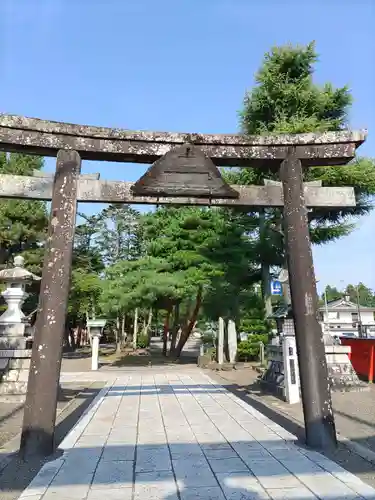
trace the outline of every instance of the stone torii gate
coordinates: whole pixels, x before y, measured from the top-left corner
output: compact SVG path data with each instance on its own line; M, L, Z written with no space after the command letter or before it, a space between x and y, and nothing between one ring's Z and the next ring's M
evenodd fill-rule
M355 155L356 148L366 139L366 133L348 131L271 136L209 135L134 131L68 124L10 115L0 115L0 150L57 157L55 176L35 177L0 175L0 197L52 200L50 220L41 285L40 299L24 415L20 453L48 455L53 451L57 396L61 363L62 341L66 317L77 201L143 204L201 205L239 207L284 207L284 219L292 301L299 362L307 444L318 449L337 444L322 335L317 319L317 296L306 212L306 206L338 208L355 205L354 189L348 187L332 188L303 185L303 168L318 165L331 166L347 164ZM153 164L136 183L104 181L81 175L81 159ZM269 168L279 172L282 185L248 186L227 186L216 166L227 166Z

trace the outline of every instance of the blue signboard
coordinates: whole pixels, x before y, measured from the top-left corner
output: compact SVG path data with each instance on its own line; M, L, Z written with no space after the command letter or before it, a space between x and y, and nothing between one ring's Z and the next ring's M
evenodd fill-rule
M283 291L282 285L280 281L271 281L271 295L282 295Z

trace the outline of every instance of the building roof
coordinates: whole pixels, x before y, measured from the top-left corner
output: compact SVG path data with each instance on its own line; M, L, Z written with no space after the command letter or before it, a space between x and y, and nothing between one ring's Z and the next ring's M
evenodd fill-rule
M292 309L290 305L279 305L281 306L277 307L269 317L269 318L274 319L284 318L291 317L292 315Z
M336 300L328 302L327 307L328 311L348 311L357 312L358 308L357 304L345 298L341 298ZM360 312L364 311L373 312L375 311L375 307L369 307L360 305ZM326 306L324 305L319 308L320 311L326 311Z

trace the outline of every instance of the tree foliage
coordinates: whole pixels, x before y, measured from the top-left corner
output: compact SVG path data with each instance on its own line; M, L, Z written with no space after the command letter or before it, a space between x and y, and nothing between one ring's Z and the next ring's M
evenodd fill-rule
M329 302L337 300L343 297L344 293L333 286L327 285L324 292L321 296L322 300L327 300L327 302Z
M137 230L139 213L128 205L122 204L112 205L102 211L98 219L99 228L96 240L96 244L100 251L103 261L106 265L110 265L122 260L133 260L139 256L141 252L139 245L138 228Z
M338 290L336 286L326 285L325 290L321 296L322 301L327 300L327 302L334 301L347 296L351 302L358 303L362 306L369 307L375 307L375 292L364 284L361 282L356 285L350 284L347 285L344 290Z
M314 43L304 46L290 46L276 47L266 54L255 79L255 85L245 96L243 107L240 113L240 120L242 132L247 135L336 131L347 127L349 112L352 98L347 86L336 88L330 83L319 86L313 81L314 67L318 59ZM339 209L314 208L308 215L311 239L314 244L323 244L345 236L353 230L357 217L366 213L372 208L372 197L375 192L375 164L373 160L359 157L346 166L334 167L319 167L306 169L304 173L305 181L320 180L324 186L354 186L358 206ZM266 224L262 238L258 237L258 257L260 265L279 266L284 260L284 240L282 228L282 211L275 209L269 209L265 212ZM263 184L263 178L278 179L278 174L271 171L252 168L249 161L249 168L232 169L226 174L229 182L241 184Z
M236 315L243 299L251 284L251 272L253 243L246 235L240 219L233 212L220 209L200 209L195 207L173 208L161 208L145 215L139 220L139 225L144 255L136 260L121 260L106 269L103 283L102 308L109 314L115 307L117 313L126 313L136 308L153 308L166 310L168 319L174 310L175 329L181 328L183 340L175 347L178 355L201 312L211 319L217 319L218 315Z
M8 200L1 200L0 207L0 265L10 265L15 255L22 255L25 259L26 264L30 271L40 275L42 267L44 244L47 232L47 225L48 221L45 202L35 201ZM17 154L12 154L0 153L0 173L4 174L27 175L33 175L33 170L41 170L43 166L43 159L39 157Z
M47 234L48 220L45 202L16 200L0 200L0 267L12 266L14 257L21 254L25 260L25 266L33 273L40 276L42 271L45 238ZM0 152L0 174L33 175L33 170L41 170L43 166L43 159L39 157L17 154L9 154ZM37 307L39 288L39 283L35 282L29 289L31 293L24 305L23 309L26 314L32 313Z
M96 215L79 214L74 244L73 268L69 302L69 319L72 324L83 323L89 315L105 315L115 327L117 340L131 329L135 309L144 326L140 343L146 342L146 331L153 317L156 323L164 322L165 332L172 331L172 352L178 356L198 319L204 324L217 321L219 316L235 319L238 329L268 333L270 325L263 320L263 304L255 286L261 278L261 266L280 268L285 262L282 210L268 209L261 214L254 210L243 211L221 208L174 207L158 208L152 213L141 214L130 206L120 204L109 206ZM314 67L318 57L313 43L306 46L289 46L274 48L265 57L257 74L254 87L246 94L240 119L243 135L336 131L347 127L352 97L347 87L335 88L330 82L320 86L313 81ZM354 186L358 206L338 210L315 208L308 215L311 237L314 243L321 244L344 236L352 230L357 217L369 212L375 188L375 167L372 159L358 157L350 165L341 167L316 167L304 170L305 181L320 180L324 186ZM7 265L16 254L24 254L29 269L38 274L41 270L43 249L47 228L46 203L10 200L2 202L0 208L0 265ZM43 162L41 158L0 153L0 172L32 176L32 170L42 168ZM225 170L224 175L230 183L263 185L263 178L278 179L275 172L253 168L250 161L247 168ZM354 302L358 292L361 305L375 304L373 292L360 283L357 288L349 284L346 291ZM344 293L328 286L326 290L328 301ZM176 344L178 330L181 334Z
M255 78L256 86L245 95L244 107L240 114L242 129L245 134L294 133L334 131L345 127L347 123L347 116L352 100L348 86L335 89L330 82L320 86L313 83L314 66L319 59L313 42L305 46L294 46L290 45L273 48L270 52L265 55L262 65Z

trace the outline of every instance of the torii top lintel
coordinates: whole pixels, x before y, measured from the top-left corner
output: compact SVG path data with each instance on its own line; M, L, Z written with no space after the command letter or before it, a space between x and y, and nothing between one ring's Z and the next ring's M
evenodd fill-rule
M304 165L338 165L348 163L355 155L356 148L366 140L367 131L352 131L346 130L335 132L255 136L211 134L136 131L72 124L4 114L0 114L0 150L20 152L48 156L56 156L59 149L70 149L78 151L82 159L142 163L152 163L172 149L186 143L196 144L217 166L246 166L271 167L280 163L286 156L289 147L294 146L298 156Z

